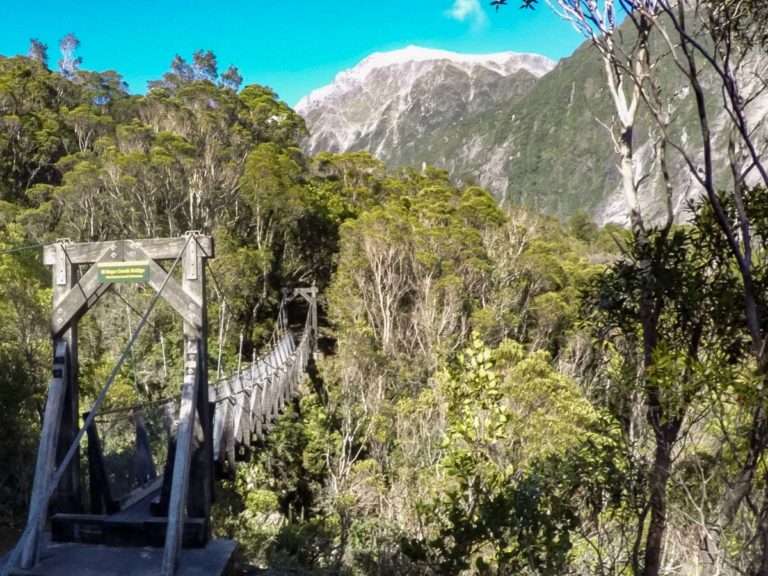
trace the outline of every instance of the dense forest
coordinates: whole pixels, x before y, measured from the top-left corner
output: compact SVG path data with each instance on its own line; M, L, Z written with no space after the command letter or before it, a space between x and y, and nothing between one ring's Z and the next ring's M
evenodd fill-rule
M59 43L62 56L55 70L48 65L47 47L33 39L28 56L0 57L0 484L0 543L9 548L24 522L50 367L50 275L37 246L63 237L76 241L176 236L195 229L216 237L217 254L209 269L210 367L232 367L268 343L283 287L315 284L321 289L322 349L301 395L228 481L220 482L213 522L218 536L238 539L245 569L280 574L713 574L768 574L768 417L766 413L768 189L735 178L735 186L686 205L685 224L646 222L628 194L632 228L597 228L583 211L562 222L520 206L499 207L485 190L432 168L390 170L367 153L305 155L299 148L305 123L267 87L243 84L236 67L220 73L211 50L177 58L144 95L130 95L118 72L82 70L77 39L70 34ZM152 292L139 286L108 293L80 327L82 403L87 406L106 378ZM181 363L179 319L160 305L108 399L109 406L155 399L176 391ZM623 146L632 127L625 114L615 129ZM623 170L636 166L626 145L618 150ZM633 61L652 65L643 51L628 54ZM734 27L734 39L741 41L748 27ZM665 172L662 154L654 169ZM658 150L673 146L662 137Z

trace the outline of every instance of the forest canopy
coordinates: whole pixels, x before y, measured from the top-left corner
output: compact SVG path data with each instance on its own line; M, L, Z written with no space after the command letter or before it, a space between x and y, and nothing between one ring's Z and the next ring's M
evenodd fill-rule
M28 56L0 57L0 418L0 525L18 526L29 504L30 480L50 369L50 274L35 247L65 237L74 242L177 236L194 229L215 236L218 252L208 271L211 333L209 367L233 367L267 345L284 287L316 284L322 293L320 351L298 397L220 489L214 515L217 535L237 538L250 567L315 574L632 574L687 573L764 574L768 568L768 484L765 473L768 304L766 187L736 175L731 189L714 190L709 167L699 179L710 188L702 203L687 205L688 217L652 224L635 201L643 175L633 172L630 119L620 115L613 129L624 169L631 228L598 227L581 211L564 223L520 206L499 206L485 189L435 168L389 168L365 152L308 156L301 151L305 122L269 88L244 82L235 66L220 73L215 53L199 49L188 60L178 54L144 95L130 94L118 71L87 71L77 53L79 42L71 33L61 40L58 70L50 69L46 45L32 39ZM160 305L107 403L111 406L156 399L176 390L181 362L178 320ZM130 334L130 319L152 296L142 287L115 291L81 324L81 402L91 402ZM654 106L653 69L641 44L656 15L638 11L639 52L628 55L648 73L637 86L621 59L627 53L606 51L608 80L637 98L637 105ZM704 50L726 40L748 52L760 44L740 27L724 40L722 27L712 27L712 44L697 47L678 29L681 50ZM676 145L660 117L657 170L664 174L663 154ZM699 59L680 57L693 83ZM749 3L748 24L763 13ZM740 101L728 100L738 121ZM707 104L698 111L704 127Z

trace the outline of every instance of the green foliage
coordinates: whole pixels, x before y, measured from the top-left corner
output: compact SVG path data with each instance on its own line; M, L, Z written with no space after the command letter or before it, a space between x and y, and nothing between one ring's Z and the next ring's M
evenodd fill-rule
M0 415L0 459L3 463L0 479L0 516L22 512L28 502L37 437L39 433L39 420L43 410L50 353L48 349L47 310L51 292L46 287L46 271L35 251L0 256ZM17 245L23 238L20 227L0 221L0 251Z
M379 160L363 152L306 157L296 145L306 133L304 122L269 89L253 84L242 89L236 68L220 74L214 54L199 50L189 63L179 56L146 96L128 96L118 74L73 70L70 80L48 70L38 49L36 58L0 58L0 249L65 236L77 240L174 236L194 227L217 237L209 294L211 331L220 325L225 368L238 363L237 333L244 333L246 358L270 333L282 287L315 283L328 295L321 341L326 358L317 362L310 393L289 408L221 492L213 522L220 536L237 537L249 563L303 573L352 574L621 574L632 570L636 535L646 531L653 432L683 422L683 434L703 440L682 445L672 470L669 523L681 535L697 529L688 516L690 498L707 513L715 509L723 482L745 457L751 410L765 403L765 384L750 361L737 277L713 214L705 208L694 211L694 221L668 233L650 231L645 242L631 242L626 231L610 226L599 229L581 211L564 224L514 206L501 210L486 191L474 185L454 185L444 170L404 168L390 173ZM49 369L47 270L31 251L0 257L0 458L6 465L0 479L0 515L23 510L34 448L18 439L36 437ZM119 375L110 404L160 397L176 389L181 346L174 313L162 304L136 346L136 360ZM80 356L84 404L96 393L128 337L129 305L142 310L152 291L126 289L104 297L94 314L81 321ZM745 209L754 227L754 283L761 300L768 291L763 239L768 237L765 189L745 190ZM573 169L532 148L520 162L526 171L526 196L546 186L542 171ZM651 299L659 335L646 359L643 355L641 299ZM585 204L601 185L563 197L562 208ZM747 528L726 535L733 550L744 548L751 537ZM735 220L738 208L723 197L726 216ZM604 177L600 166L582 166L598 180ZM750 527L756 521L746 513L740 525ZM554 99L531 109L548 111Z
M219 287L211 285L212 320L220 314L228 327L233 320L250 335L245 353L261 345L264 331L256 326L274 316L280 287L329 277L338 227L346 214L333 194L314 194L322 180L309 174L308 161L294 146L306 132L303 121L268 88L252 85L237 93L242 78L233 66L220 76L213 52L196 51L190 65L178 57L169 74L146 95L129 96L119 73L82 70L76 52L79 42L71 34L62 41L62 75L46 68L44 45L33 43L30 57L0 58L0 249L66 237L74 241L177 236L188 230L217 231L219 243L215 273L221 275L222 295L214 296ZM43 411L45 386L50 370L48 325L50 272L28 253L0 256L0 368L3 374L0 401L5 421L0 456L7 465L0 479L0 513L24 511L37 431ZM136 344L134 354L115 383L107 404L126 404L176 393L181 347L174 315L161 303ZM128 306L143 310L150 294L140 289L119 291L127 304L108 294L80 324L81 403L85 407L103 383L138 319ZM255 235L259 211L272 222L273 237ZM225 361L234 364L233 338L223 335ZM229 307L221 313L224 297Z
M589 242L594 239L597 234L597 226L584 209L580 209L572 213L569 219L569 226L573 235L580 240L585 242Z
M492 352L474 335L471 346L458 356L457 365L442 376L447 400L446 425L443 440L443 457L436 470L443 481L432 502L421 504L423 521L431 535L424 540L406 539L403 550L416 561L431 567L437 574L519 574L523 573L560 574L566 566L576 519L569 501L576 488L561 485L558 475L545 468L587 440L589 427L595 419L588 403L551 368L544 353L527 354L522 346L509 342ZM519 439L525 449L519 455L512 439ZM546 438L538 441L542 430L547 430Z

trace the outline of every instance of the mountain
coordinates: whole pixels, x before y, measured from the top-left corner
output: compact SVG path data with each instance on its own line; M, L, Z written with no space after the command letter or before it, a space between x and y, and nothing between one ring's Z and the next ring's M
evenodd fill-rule
M589 45L584 45L569 57L562 60L526 93L513 96L452 125L445 125L427 140L418 143L418 153L410 160L415 163L425 162L446 168L455 177L474 180L490 190L501 200L529 205L541 211L564 217L583 207L599 221L624 221L624 211L616 160L610 135L600 122L610 123L612 107L604 81L602 64ZM637 130L638 154L643 157L644 130Z
M337 75L333 83L311 93L299 102L295 110L306 119L311 135L306 145L307 152L367 150L391 165L406 164L419 154L419 144L432 138L437 131L504 102L531 89L539 78L553 68L554 62L542 56L509 52L484 55L469 55L411 46L401 50L374 53L356 66Z
M296 110L305 117L311 136L304 144L308 153L367 150L392 166L429 164L447 169L455 179L477 182L492 191L499 200L525 204L563 218L578 209L587 209L598 222L626 222L624 202L611 138L606 128L614 112L604 81L601 59L587 42L556 65L540 55L510 53L466 55L415 47L372 55L353 68L339 74L331 85L313 92L299 103ZM673 62L663 60L663 76L674 97L670 104L674 132L685 138L698 132L695 102L687 87L677 88ZM723 108L715 105L711 111L711 123L722 146L714 153L718 179L725 183L728 177L725 146L728 122ZM664 209L659 178L646 180L641 195L649 221L663 217ZM640 117L636 131L636 160L647 168L654 160L649 135L650 119ZM671 163L674 187L688 198L700 193L681 157L674 157ZM768 132L768 97L751 104L750 124ZM704 87L714 93L718 85L704 78Z

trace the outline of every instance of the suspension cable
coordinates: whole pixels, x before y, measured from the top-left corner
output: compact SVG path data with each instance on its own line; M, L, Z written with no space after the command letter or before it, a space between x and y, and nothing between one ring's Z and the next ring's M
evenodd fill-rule
M226 303L226 299L223 299L219 310L219 324L218 343L217 366L217 380L221 379L222 367L222 359L223 349L226 339L226 335L229 325L226 321L227 308Z
M100 411L97 417L102 417L129 411L130 410L140 409L177 402L181 396L177 394L173 396L169 396L155 400L132 404L130 405L124 405L106 410Z
M136 307L131 304L125 297L121 295L117 289L112 291L112 294L116 295L136 316L141 317L142 313L138 311ZM147 323L148 325L159 332L161 331L154 323L148 320Z
M193 236L189 236L170 269L157 292L150 303L113 369L106 383L91 407L88 415L55 473L44 495L44 500L48 502L60 483L76 453L83 437L95 418L99 409L106 397L107 393L118 374L147 320L155 306L189 243ZM27 526L25 530L2 570L2 576L8 576L9 570L17 564L23 548L33 531L39 528L40 517L33 517L28 519ZM48 506L44 506L37 509L39 514L44 514Z
M21 246L17 247L0 251L0 256L8 254L16 253L24 251L29 250L37 249L45 246L45 244L33 244L35 245Z

